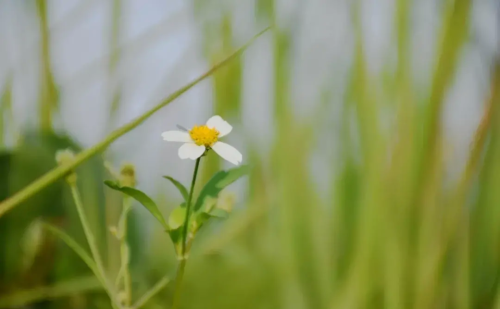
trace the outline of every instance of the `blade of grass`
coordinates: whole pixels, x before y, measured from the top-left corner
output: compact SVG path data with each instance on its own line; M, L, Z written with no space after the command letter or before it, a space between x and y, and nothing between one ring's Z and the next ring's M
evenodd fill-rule
M58 283L52 286L40 287L22 291L15 292L0 299L0 308L19 308L27 306L27 305L45 300L65 297L77 294L81 294L94 291L98 291L102 289L102 287L98 281L93 277L83 277Z
M4 122L6 118L6 113L12 110L11 104L12 96L12 78L13 77L9 76L6 82L0 95L0 147L5 147L4 142L6 126Z
M395 78L393 82L393 93L395 97L397 118L397 129L391 137L391 141L395 141L394 150L391 156L393 160L388 172L388 181L385 189L387 202L383 214L385 222L393 222L393 224L385 224L383 229L385 234L386 244L384 255L385 263L384 297L386 309L395 309L408 307L411 302L409 298L410 284L408 278L409 270L412 269L411 258L410 220L411 216L411 191L413 187L414 171L413 167L415 160L414 150L415 130L415 107L414 90L412 86L412 78L410 44L411 9L413 4L413 0L398 0L396 5L395 20L396 37L398 54L398 63Z
M442 108L447 89L451 84L457 67L461 49L466 42L470 18L471 4L471 0L455 0L451 5L444 19L442 39L438 51L438 62L434 72L431 93L426 111L423 140L423 146L420 181L422 186L425 181L425 176L429 169L432 165L431 161L436 151L437 143L441 134L441 129L440 125Z
M420 151L420 158L417 168L419 172L415 191L417 195L413 198L419 210L418 217L421 223L418 231L416 267L415 301L418 308L430 307L441 296L443 283L438 280L443 264L444 255L450 248L450 235L441 235L442 226L453 225L455 220L449 210L437 206L444 201L443 192L440 190L443 170L443 150L441 144L443 139L441 122L442 108L445 96L449 87L453 81L454 74L459 64L460 52L466 41L469 25L471 6L471 0L455 0L449 4L443 18L442 37L438 51L438 61L434 72L430 97L425 108L423 131L423 141ZM463 207L454 204L458 213L463 214ZM440 216L445 220L439 220ZM462 218L459 214L458 218Z
M50 35L48 23L48 10L46 1L42 0L37 0L37 6L41 24L40 26L42 42L41 43L42 63L41 84L39 100L40 124L40 128L42 132L52 132L52 113L57 106L57 92L51 67L50 46Z

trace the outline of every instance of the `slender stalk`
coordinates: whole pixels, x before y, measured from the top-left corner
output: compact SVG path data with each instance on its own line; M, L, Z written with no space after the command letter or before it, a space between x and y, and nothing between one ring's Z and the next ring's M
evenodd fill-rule
M72 196L74 200L80 220L87 240L94 260L97 266L98 271L102 274L105 274L104 268L101 257L99 253L96 241L94 236L90 228L82 203L78 189L75 183L70 185Z
M134 304L132 308L135 309L141 308L143 306L153 297L167 285L170 281L170 279L166 276L159 281Z
M123 208L121 216L119 225L120 237L120 247L122 268L121 271L123 278L123 283L125 295L125 305L130 307L132 300L132 296L131 277L129 268L130 256L129 249L127 241L128 222L127 218L130 210L131 209L130 198L126 197L123 200Z
M69 171L73 170L93 156L107 148L110 144L123 135L127 133L142 123L159 110L173 101L192 88L197 84L210 76L222 67L238 56L257 38L270 29L268 27L256 35L244 45L233 53L191 82L178 90L154 107L140 116L136 118L127 124L112 132L104 139L94 146L83 151L77 155L71 164L58 166L41 177L17 193L0 204L0 217L10 210L49 185L66 175Z
M186 266L187 258L183 256L178 265L176 276L175 287L172 306L171 308L173 309L177 309L178 308L181 294L182 282L184 274L185 266Z
M183 227L182 244L182 250L179 264L177 269L175 285L175 289L172 306L173 309L177 308L179 304L181 292L182 282L189 251L192 243L193 237L190 236L188 240L189 222L192 210L192 199L197 176L201 159L201 157L196 160L196 162L192 180L189 194L186 207L186 215Z
M71 183L70 185L72 196L74 200L81 223L89 246L98 271L105 284L105 288L108 293L114 308L120 308L120 305L117 304L116 296L108 281L102 260L102 259L99 253L97 244L94 236L90 228L83 206L78 189L76 183Z
M90 277L83 277L62 282L57 283L51 286L47 286L37 287L27 290L16 291L0 298L0 308L21 308L40 301L65 297L77 294L81 294L93 291L100 291L102 287L99 282L92 276Z
M191 215L192 209L192 200L194 189L195 184L199 168L200 160L201 162L201 157L196 160L195 168L194 171L191 185L188 199L186 207L186 215L183 227L182 249L182 254L183 258L185 258L186 250L186 245L189 227L189 220Z

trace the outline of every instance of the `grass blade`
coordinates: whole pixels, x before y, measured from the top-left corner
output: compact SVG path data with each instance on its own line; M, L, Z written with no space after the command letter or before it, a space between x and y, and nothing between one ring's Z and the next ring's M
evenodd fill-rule
M28 290L19 291L11 294L4 297L0 298L0 308L21 308L33 303L42 301L43 300L52 299L69 296L71 295L99 290L102 288L98 281L93 277L83 277L58 283L52 286L47 286L39 287Z

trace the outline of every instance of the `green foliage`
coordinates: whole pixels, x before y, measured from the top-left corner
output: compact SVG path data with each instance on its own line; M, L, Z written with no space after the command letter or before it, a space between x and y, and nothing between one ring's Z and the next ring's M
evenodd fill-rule
M183 229L184 223L186 216L187 212L185 207L179 206L172 211L168 219L168 232L176 251L176 252L179 257L182 253Z
M188 191L184 185L175 179L169 176L163 176L164 178L168 180L178 189L182 196L185 202L186 201L188 200L188 195L189 195Z
M165 221L161 213L156 204L148 195L141 191L137 189L125 186L120 186L119 182L113 181L108 181L110 180L104 182L108 187L114 190L119 191L133 198L143 205L157 220L163 227L167 228L168 226Z
M221 191L226 187L240 178L248 174L251 168L247 165L243 165L226 171L220 171L215 174L208 182L201 191L194 205L194 210L197 211L207 206L211 199L216 199Z
M24 246L20 245L26 237L26 232L34 220L41 219L59 227L63 226L67 233L79 243L85 243L79 220L63 180L49 186L38 194L24 202L19 208L12 211L0 218L0 276L0 290L14 290L28 281L28 286L49 284L52 280L64 280L88 273L88 269L85 265L71 249L65 246L59 246L57 240L49 234L38 231L37 238L39 242L34 257L33 263L26 265ZM23 135L21 144L13 150L0 154L0 200L3 200L21 189L56 165L55 158L56 150L70 148L76 150L81 148L68 137L52 134L40 134L31 132ZM102 236L104 230L102 205L103 199L103 192L101 188L95 186L103 173L102 162L98 159L94 159L82 166L78 181L82 191L90 202L87 208L87 212L92 220L92 227L102 246L106 243Z
M80 245L70 236L66 233L60 229L54 226L46 223L44 227L65 242L87 265L91 269L94 274L98 274L96 265L92 258L81 245Z
M171 213L168 220L168 224L169 230L176 230L183 226L186 215L186 207L182 207L178 206L180 207L175 208Z
M226 210L220 209L214 209L207 213L207 214L211 216L211 217L223 219L227 219L229 215L229 214Z
M397 0L394 19L394 41L380 71L373 69L361 12L361 1L353 2L349 13L346 50L353 52L347 75L338 75L335 67L330 69L334 78L325 82L329 92L327 102L318 107L314 100L303 103L314 110L310 118L295 115L295 73L303 66L302 35L309 36L301 25L310 25L308 1L295 8L289 25L283 7L275 0L258 0L253 2L258 23L273 24L265 52L272 57L270 65L273 121L272 150L266 153L242 132L246 153L245 161L256 167L251 174L247 166L219 172L221 160L215 155L204 158L203 175L188 231L195 233L203 226L203 233L197 233L185 275L181 308L289 308L294 309L321 308L416 308L500 308L500 159L500 119L498 109L484 112L466 164L449 166L447 157L456 155L443 133L443 106L463 64L465 44L477 47L470 40L470 21L475 1L450 0L436 6L436 16L441 14L432 71L428 88L422 88L413 67L413 61L420 51L412 42L415 31L413 10L418 1ZM67 205L63 184L58 181L0 218L0 294L35 285L47 285L55 272L73 277L81 265L80 257L54 249L54 239L46 238L29 274L19 272L22 252L18 245L26 229L34 219L42 217L67 230L67 234L54 233L69 242L83 244L80 225ZM179 254L186 210L185 204L164 206L175 207L166 222L153 201L140 191L110 182L108 186L140 201L162 225L137 229L152 231L140 240L144 252L134 270L134 288L144 291L165 273L173 274L177 262L167 243L166 229ZM53 143L36 136L20 147L0 155L0 201L10 196L53 167ZM236 46L235 17L222 1L197 0L193 6L200 26L206 63L216 63ZM240 58L213 77L213 111L228 118L244 118L241 99L248 68L247 59ZM78 172L93 174L96 178L79 177L83 187L90 188L83 196L96 228L104 227L101 186L102 173L94 163L81 168ZM217 207L220 192L240 177L249 174L249 194L231 214ZM101 294L81 293L66 303L49 300L42 304L23 305L35 308L110 307L99 303ZM144 308L162 308L172 300L173 284L156 296ZM484 106L500 106L498 96L500 79L491 74L491 96ZM100 150L141 122L125 127L95 149ZM164 176L175 185L186 202L189 191L175 179ZM113 29L118 27L118 13L113 13ZM333 115L333 105L341 107L340 116ZM449 168L464 174L449 177ZM117 32L113 31L113 46L117 47ZM117 60L115 52L110 63L114 66ZM191 86L174 94L174 99ZM223 224L210 219L227 219Z

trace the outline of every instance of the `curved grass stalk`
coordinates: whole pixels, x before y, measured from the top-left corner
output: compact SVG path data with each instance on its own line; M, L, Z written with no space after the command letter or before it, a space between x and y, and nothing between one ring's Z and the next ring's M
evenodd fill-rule
M0 308L20 308L27 305L44 300L65 297L81 293L100 290L102 287L98 281L93 277L84 277L57 283L52 286L37 287L32 289L15 292L0 299Z
M90 255L70 236L67 233L52 225L45 223L44 227L52 233L57 236L67 244L86 264L96 276L105 288L105 280L101 276L97 266Z
M143 306L153 297L167 285L170 281L170 279L166 276L159 281L135 303L132 307L132 309L137 309L142 307Z
M85 150L79 153L71 164L58 166L41 177L17 193L0 204L0 217L10 210L57 180L63 177L69 172L86 161L93 156L107 148L110 144L142 123L162 108L166 106L196 85L210 76L219 69L241 54L256 39L271 28L268 27L257 34L245 44L233 53L185 86L179 89L157 105L144 113L127 124L110 133L107 137L92 147Z

